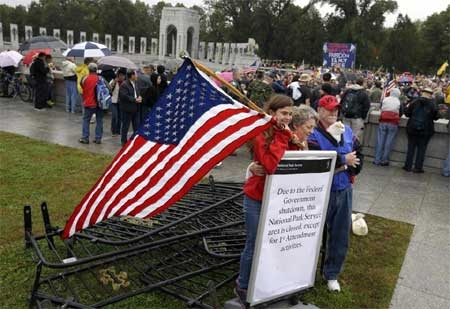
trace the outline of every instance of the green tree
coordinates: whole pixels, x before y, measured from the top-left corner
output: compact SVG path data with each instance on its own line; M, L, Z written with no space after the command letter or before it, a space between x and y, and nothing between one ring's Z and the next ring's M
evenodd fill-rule
M327 0L317 2L327 3L334 7L335 14L329 14L326 18L326 27L329 41L338 42L354 43L357 47L357 60L363 67L378 66L378 62L377 58L380 52L376 47L382 45L384 38L384 31L383 24L385 20L384 14L393 13L397 8L397 3L393 0Z
M388 67L392 67L396 68L397 72L404 71L413 71L417 70L417 61L420 55L418 53L420 44L417 39L418 37L416 26L411 21L407 15L399 14L396 23L388 36L388 39L384 50L383 63Z
M438 14L434 14L428 17L419 28L418 36L421 43L420 48L422 56L419 62L421 68L427 69L430 72L435 73L436 71L444 61L449 60L450 50L450 4L446 10Z

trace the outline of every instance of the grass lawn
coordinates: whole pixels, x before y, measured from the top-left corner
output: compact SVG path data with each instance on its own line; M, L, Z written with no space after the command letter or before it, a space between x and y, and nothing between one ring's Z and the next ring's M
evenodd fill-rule
M25 308L34 277L35 266L30 257L31 250L24 251L23 228L23 206L27 204L33 206L33 233L40 234L44 231L39 206L43 200L48 202L52 224L62 227L76 205L95 182L109 163L112 157L46 143L0 131L0 289L2 293L0 300L0 308ZM329 293L318 275L315 288L305 292L304 300L321 308L388 308L413 229L412 225L368 215L366 219L369 227L369 235L365 237L352 236L349 254L341 278L343 291L339 294ZM153 293L132 298L110 307L119 308L176 308L185 307L184 303L160 293ZM219 295L222 301L232 297L231 285Z

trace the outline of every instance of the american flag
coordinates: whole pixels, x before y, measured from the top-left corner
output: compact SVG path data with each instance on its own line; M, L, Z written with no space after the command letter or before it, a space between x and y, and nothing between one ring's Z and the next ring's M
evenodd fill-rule
M64 239L85 228L113 216L131 215L140 218L148 218L166 209L178 200L211 169L244 143L270 126L270 117L252 110L231 98L202 72L197 69L190 59L186 59L167 89L148 115L145 121L116 156L104 173L75 209L65 227L62 235Z
M384 101L382 100L390 95L390 91L395 87L396 87L395 79L391 79L390 81L387 81L382 93L381 100L382 101Z

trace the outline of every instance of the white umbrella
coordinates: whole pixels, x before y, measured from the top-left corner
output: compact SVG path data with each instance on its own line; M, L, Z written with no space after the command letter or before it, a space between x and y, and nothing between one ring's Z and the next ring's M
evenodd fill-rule
M0 67L4 67L11 66L17 67L19 63L22 59L23 57L24 56L19 53L15 51L11 50L9 51L4 51L0 53Z
M118 68L137 69L137 65L127 58L119 56L106 56L101 58L97 61L99 68L99 69Z
M97 58L105 56L111 55L111 50L106 46L102 44L94 42L86 41L88 42L83 42L76 44L71 48L63 52L63 56L68 57L68 56L73 57L80 57L82 58L93 57Z

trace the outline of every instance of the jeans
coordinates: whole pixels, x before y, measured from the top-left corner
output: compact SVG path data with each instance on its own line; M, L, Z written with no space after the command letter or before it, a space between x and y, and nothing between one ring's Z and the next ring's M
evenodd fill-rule
M239 288L244 289L248 288L249 279L252 266L252 261L254 252L259 220L261 208L261 202L252 199L245 195L244 196L244 202L243 204L245 217L246 237L246 241L244 249L241 255L240 264L240 268L238 280Z
M347 254L349 241L349 236L351 225L352 199L352 186L345 189L337 191L331 191L326 218L327 238L326 256L325 259L323 274L326 280L336 280L341 271Z
M375 152L375 159L374 164L386 163L390 162L389 161L389 155L392 148L392 145L395 138L398 130L398 126L396 125L385 123L379 123L377 135L377 140Z
M121 133L120 129L121 127L121 115L119 105L118 103L114 103L112 104L111 105L111 133L114 135L118 134L117 135Z
M450 147L449 145L448 153L447 157L443 164L442 175L448 177L450 176Z
M70 112L75 113L79 102L80 101L80 97L77 88L76 81L70 80L65 80L65 84L66 98L65 102L66 104L66 112Z
M425 157L425 154L428 143L431 138L431 135L422 135L424 136L408 134L408 142L406 159L404 167L407 169L411 169L412 167L414 156L416 154L414 167L418 170L422 170Z
M90 121L93 114L97 115L96 116L96 117L95 140L100 141L102 137L103 133L103 119L104 111L97 107L93 108L84 108L83 116L82 131L82 138L86 140L89 140L90 132Z
M121 141L122 147L127 142L128 138L128 132L130 125L131 124L132 124L133 132L134 132L138 129L139 119L139 113L135 112L137 113L122 112L121 116L122 120L121 127Z

